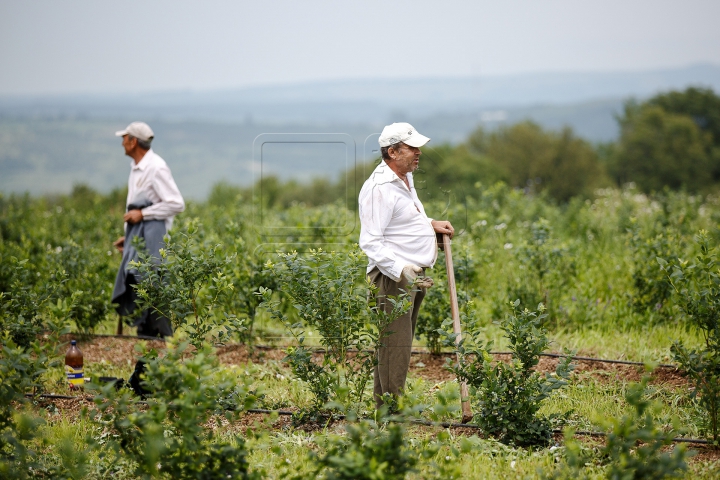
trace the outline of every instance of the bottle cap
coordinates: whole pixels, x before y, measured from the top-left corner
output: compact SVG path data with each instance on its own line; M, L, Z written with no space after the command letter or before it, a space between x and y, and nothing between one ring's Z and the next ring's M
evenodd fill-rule
M75 341L77 340L71 340L71 345L74 346L75 346L77 342Z

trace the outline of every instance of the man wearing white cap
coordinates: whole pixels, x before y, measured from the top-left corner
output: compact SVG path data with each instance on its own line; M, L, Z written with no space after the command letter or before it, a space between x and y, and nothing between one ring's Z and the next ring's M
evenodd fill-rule
M164 245L164 236L171 227L175 215L184 211L185 204L166 162L150 148L155 134L148 125L142 122L132 122L126 129L116 132L116 136L121 136L126 155L132 158L130 175L128 182L128 194L124 218L126 234L113 243L123 255L116 280L112 300L119 305L118 310L121 316L134 314L136 297L132 285L138 282L135 269L129 268L130 262L139 258L131 240L135 237L142 238L148 254L160 261L159 251ZM168 320L147 309L135 321L138 335L151 336L172 336L172 329Z
M408 123L394 123L384 128L379 138L382 160L364 184L359 195L359 211L361 223L360 246L369 258L367 273L374 285L378 286L377 301L388 312L392 311L394 305L384 300L388 296L397 296L404 292L408 292L411 309L394 321L387 329L390 334L383 339L383 345L378 351L378 362L374 374L374 396L378 407L382 406L384 394L396 395L401 393L404 387L410 360L412 342L420 306L427 288L433 286L433 281L424 275L425 269L433 266L437 257L436 232L453 236L454 230L450 222L434 220L428 217L414 187L412 172L418 168L421 152L419 148L431 139L422 135Z

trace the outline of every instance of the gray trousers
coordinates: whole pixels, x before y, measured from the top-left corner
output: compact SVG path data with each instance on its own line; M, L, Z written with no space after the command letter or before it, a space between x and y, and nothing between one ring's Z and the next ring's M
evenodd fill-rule
M382 406L382 397L383 393L399 394L403 391L405 384L410 362L412 344L419 311L421 303L426 293L426 289L415 287L409 291L410 296L411 308L387 327L386 332L392 332L381 340L382 344L377 353L378 363L374 371L374 397L378 408ZM392 311L393 307L392 303L385 301L386 296L397 296L408 290L403 280L396 282L380 272L376 267L367 274L374 285L378 287L377 298L378 306L382 307L388 313Z

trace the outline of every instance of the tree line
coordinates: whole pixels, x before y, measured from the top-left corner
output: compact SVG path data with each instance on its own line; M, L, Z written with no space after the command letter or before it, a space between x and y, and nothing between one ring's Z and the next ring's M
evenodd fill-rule
M479 126L464 143L457 145L444 144L424 147L420 169L415 173L416 186L424 199L461 200L482 184L487 186L499 182L564 203L575 197L591 197L598 188L622 186L631 182L643 193L659 192L666 188L704 194L716 191L720 185L720 97L710 89L692 87L682 91L672 91L657 95L643 102L627 101L623 112L616 117L620 128L618 141L594 144L577 136L569 126L557 131L548 130L529 120L488 131ZM357 195L362 184L380 159L378 158L343 173L337 181L319 177L305 184L294 180L282 181L276 177L264 177L252 187L243 189L225 184L216 185L210 197L211 203L222 203L240 195L249 199L253 195L268 207L287 207L297 202L310 206L326 204L342 199L347 206L356 207Z

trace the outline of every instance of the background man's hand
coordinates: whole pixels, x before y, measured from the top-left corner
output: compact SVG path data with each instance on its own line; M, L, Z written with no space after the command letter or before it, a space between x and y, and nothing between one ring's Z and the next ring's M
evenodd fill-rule
M124 247L124 243L125 237L123 236L121 237L119 237L113 244L118 250L121 253L123 253Z
M143 219L143 215L141 210L137 209L133 210L131 210L126 213L123 218L124 221L131 224L135 224L141 222Z
M454 229L449 221L437 220L432 220L431 223L433 227L435 232L443 234L448 234L452 238L454 234Z
M408 284L419 287L424 288L428 288L432 287L434 283L432 279L428 277L418 277L423 273L423 269L416 265L412 264L408 264L403 268L402 273L402 277L406 280Z

